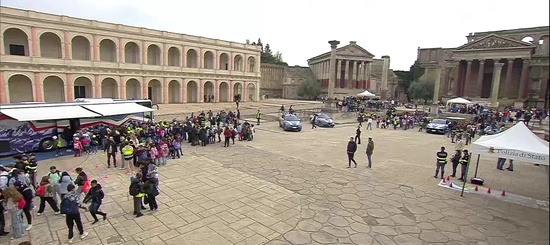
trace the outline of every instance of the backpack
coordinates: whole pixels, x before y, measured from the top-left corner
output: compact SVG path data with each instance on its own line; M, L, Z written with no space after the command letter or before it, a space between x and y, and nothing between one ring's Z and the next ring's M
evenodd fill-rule
M61 201L60 206L60 213L65 214L78 214L79 212L79 205L76 201L72 200L69 198L65 198Z
M132 183L129 188L129 195L134 196L138 195L139 193L138 187L138 183Z
M41 185L37 188L36 193L36 195L40 197L44 197L46 190L46 185Z

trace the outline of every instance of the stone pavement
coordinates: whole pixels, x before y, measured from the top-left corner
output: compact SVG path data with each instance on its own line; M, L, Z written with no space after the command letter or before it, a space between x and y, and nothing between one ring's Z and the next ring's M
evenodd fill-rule
M348 169L344 151L346 142L355 131L355 125L340 125L331 129L310 129L306 127L301 133L282 132L274 122L258 126L256 138L250 142L236 142L235 146L224 148L219 144L205 147L184 147L185 155L182 159L170 160L167 168L160 168L159 212L145 212L145 216L136 219L131 215L132 205L127 196L129 177L118 170L105 168L105 155L101 154L78 158L67 157L39 163L42 171L54 163L61 168L69 169L81 165L91 177L99 180L107 194L102 210L109 213L108 220L92 226L89 214L83 214L86 229L91 235L78 244L337 244L548 244L549 215L547 211L529 208L469 193L462 199L456 191L436 186L439 180L433 178L434 152L442 145L452 147L443 136L399 130L375 130L363 133L364 137L372 136L375 141L374 167L370 170L365 168L364 143L360 145L357 157L360 167ZM480 170L488 186L498 185L510 187L508 191L541 199L548 197L548 173L541 167L518 163L513 173L493 170L491 162L483 159ZM65 243L67 231L62 217L55 216L48 207L44 216L37 216L29 237L34 244ZM21 241L9 241L2 238L0 244L17 244Z

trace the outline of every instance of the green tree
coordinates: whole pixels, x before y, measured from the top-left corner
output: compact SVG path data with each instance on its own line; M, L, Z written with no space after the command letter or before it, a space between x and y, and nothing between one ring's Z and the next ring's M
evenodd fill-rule
M253 42L250 44L255 45L256 45L261 47L261 51L260 62L263 63L271 64L288 66L288 64L287 63L283 61L282 55L283 54L278 51L276 51L273 55L273 52L270 45L266 43L265 48L260 38L259 37L257 42ZM251 41L247 40L246 40L247 45Z
M298 85L298 89L297 94L301 97L303 97L311 100L317 97L321 94L321 87L318 81L312 79L308 79Z
M409 99L419 100L423 100L425 105L426 103L427 105L427 101L433 99L434 87L434 82L421 82L415 81L410 84L410 85L407 92L408 92Z
M269 44L266 44L264 51L264 53L271 55L272 55L272 51Z
M414 82L418 82L421 76L422 77L423 76L425 72L425 68L416 62L410 67L409 71L394 71L394 72L398 78L398 86L399 86L404 89L408 99L413 99L409 93L409 89L412 83Z
M278 51L276 51L274 55L273 55L275 59L275 62L280 63L284 63L282 55L283 54Z

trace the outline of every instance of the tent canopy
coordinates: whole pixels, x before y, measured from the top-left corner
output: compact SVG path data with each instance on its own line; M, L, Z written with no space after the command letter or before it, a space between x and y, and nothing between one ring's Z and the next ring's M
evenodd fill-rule
M519 122L509 129L499 134L487 136L483 136L473 143L471 149L472 153L483 154L533 163L545 165L549 165L549 143L541 139L537 136L522 122Z
M375 97L376 95L372 93L367 90L366 90L363 92L358 94L358 96L369 97Z
M465 104L469 105L474 103L470 101L459 97L456 98L452 99L451 99L446 102L448 104L446 105L453 104Z

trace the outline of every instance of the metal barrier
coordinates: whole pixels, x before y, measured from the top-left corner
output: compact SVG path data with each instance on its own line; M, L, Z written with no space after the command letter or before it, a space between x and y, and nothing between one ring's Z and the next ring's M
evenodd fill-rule
M151 106L156 107L156 110L160 110L160 108L158 104L154 104Z

